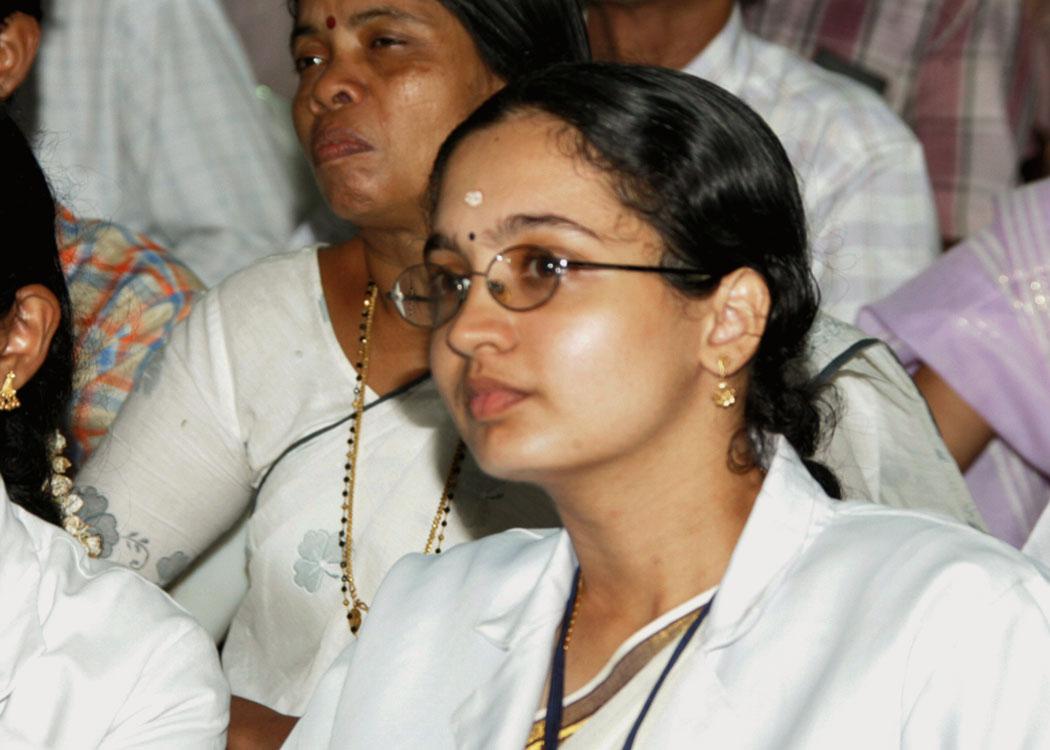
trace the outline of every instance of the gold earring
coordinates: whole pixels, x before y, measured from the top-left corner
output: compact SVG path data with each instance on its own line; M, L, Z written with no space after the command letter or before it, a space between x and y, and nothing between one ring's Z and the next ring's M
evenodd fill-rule
M0 411L12 411L20 406L20 402L17 396L17 392L13 385L16 375L14 371L9 371L4 380L2 387L0 387Z
M727 370L726 358L719 357L717 363L720 379L716 386L716 390L712 397L713 402L718 406L722 408L731 408L736 402L736 395L735 390L726 382Z

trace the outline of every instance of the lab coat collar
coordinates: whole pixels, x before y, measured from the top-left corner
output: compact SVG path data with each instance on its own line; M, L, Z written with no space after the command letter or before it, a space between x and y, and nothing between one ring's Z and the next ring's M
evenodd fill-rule
M40 564L31 538L20 516L27 515L8 498L3 482L0 478L0 603L0 686L0 704L6 699L13 689L14 677L25 663L43 651L42 626L39 618L37 602L40 583Z
M494 604L478 621L474 629L495 648L506 653L492 677L478 686L454 712L451 726L459 748L523 747L546 682L558 627L571 586L572 579L577 563L568 534L563 530L538 543L529 553L537 557L531 569L542 566L540 576L516 605L506 609ZM521 584L512 578L507 585Z
M498 604L504 597L494 597L492 607L480 617L475 630L496 649L507 653L492 677L477 687L458 708L453 717L453 732L460 748L522 747L545 685L557 631L577 563L568 534L563 531L540 542L528 553L536 557L531 569L542 568L535 585L512 606ZM706 654L739 638L756 623L771 592L778 586L831 512L828 499L788 442L780 436L764 483L733 553L715 601L699 636L700 648L690 661L706 661ZM724 707L727 703L714 672L706 663L688 679L705 683L705 694ZM726 736L720 729L715 736Z

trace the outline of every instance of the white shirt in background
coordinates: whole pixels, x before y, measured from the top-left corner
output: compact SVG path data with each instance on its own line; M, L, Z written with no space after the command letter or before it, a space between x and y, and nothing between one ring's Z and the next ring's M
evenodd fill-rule
M784 48L762 40L745 29L737 7L725 27L684 71L712 81L739 97L763 117L782 143L798 175L810 231L814 273L822 293L822 310L846 321L853 321L861 306L881 298L928 266L941 251L934 203L921 145L904 123L872 92L842 76L825 71Z
M59 198L78 215L114 221L149 236L175 253L210 286L259 257L286 249L300 217L293 164L286 156L265 103L256 97L254 80L240 43L217 0L55 0L47 4L40 51L28 91L36 94L18 102L36 127L35 150Z

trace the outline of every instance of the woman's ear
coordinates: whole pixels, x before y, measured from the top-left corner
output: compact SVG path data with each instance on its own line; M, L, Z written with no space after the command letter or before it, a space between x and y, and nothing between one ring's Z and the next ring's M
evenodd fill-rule
M9 372L15 372L14 387L21 387L33 377L46 360L52 339L60 324L62 311L60 302L51 290L39 283L20 288L16 293L14 304L0 322L0 380Z
M40 43L40 27L35 18L24 13L15 12L0 21L0 101L8 98L23 83L33 64Z
M755 354L765 329L770 307L770 294L763 277L753 269L744 267L735 270L722 279L717 290L709 299L712 311L704 342L703 367L712 372L718 372L718 359L722 359L729 374L736 372Z

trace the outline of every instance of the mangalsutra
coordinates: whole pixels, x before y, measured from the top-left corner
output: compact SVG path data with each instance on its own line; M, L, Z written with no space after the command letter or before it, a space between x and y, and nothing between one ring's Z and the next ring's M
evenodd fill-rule
M352 552L353 503L358 455L370 353L370 340L378 292L376 285L369 281L362 309L362 319L359 326L358 351L353 405L354 413L349 430L341 508L342 512L339 542L342 552L340 563L343 601L351 634L357 634L369 606L359 596L353 574ZM432 522L424 548L424 554L440 554L444 543L454 490L458 480L465 451L464 443L458 440L437 509Z

